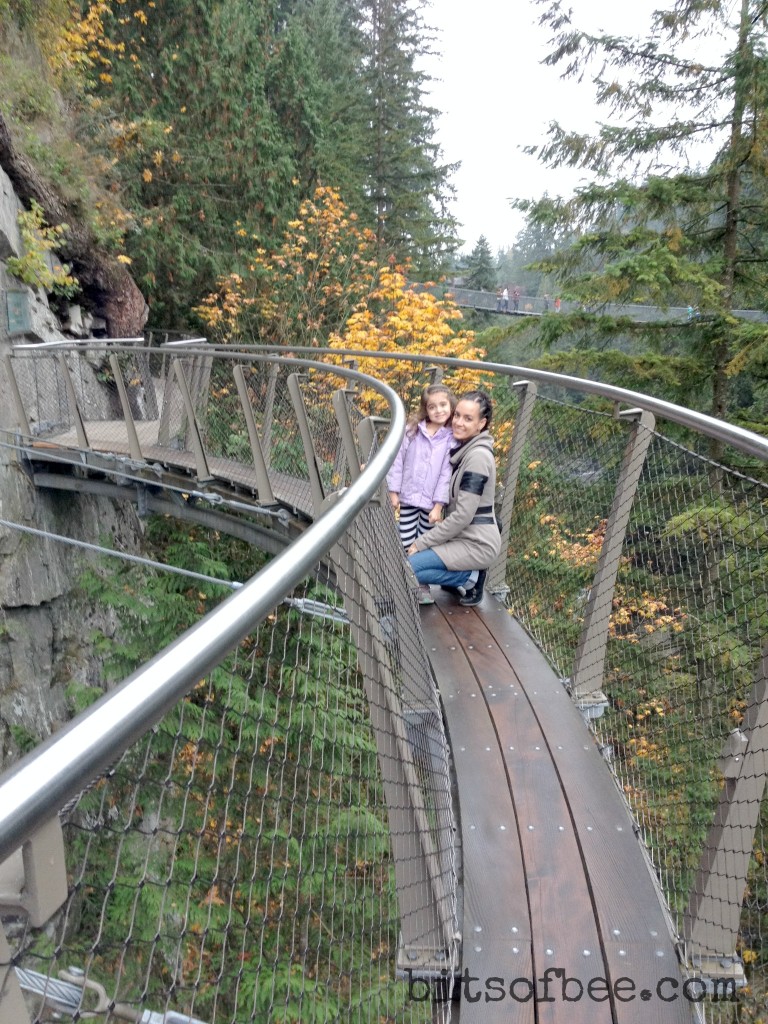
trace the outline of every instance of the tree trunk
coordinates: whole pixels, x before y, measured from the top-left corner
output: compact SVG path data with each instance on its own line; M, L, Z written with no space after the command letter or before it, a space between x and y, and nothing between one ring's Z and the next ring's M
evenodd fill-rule
M148 315L148 309L143 296L125 266L98 247L92 233L68 207L59 194L45 181L36 168L14 145L8 124L0 112L0 166L5 170L22 202L36 201L42 209L47 223L52 226L67 223L66 242L59 255L70 264L83 292L85 303L97 315L105 318L109 337L134 337L141 334Z

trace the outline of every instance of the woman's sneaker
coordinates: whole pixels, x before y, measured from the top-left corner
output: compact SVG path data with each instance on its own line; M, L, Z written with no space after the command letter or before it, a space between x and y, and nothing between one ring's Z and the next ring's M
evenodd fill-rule
M480 604L482 600L485 582L488 570L484 569L479 571L477 580L473 587L467 590L466 595L459 598L459 604L466 607L471 607Z
M431 593L430 586L422 584L418 587L416 596L418 605L430 605L435 603Z

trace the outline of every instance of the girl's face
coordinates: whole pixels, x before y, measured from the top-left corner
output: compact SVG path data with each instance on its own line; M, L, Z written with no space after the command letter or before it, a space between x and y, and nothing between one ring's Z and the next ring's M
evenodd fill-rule
M462 400L457 405L453 417L452 425L454 436L460 441L467 441L479 434L486 426L486 417L481 417L479 403L469 400Z
M448 395L442 392L438 392L427 399L426 406L427 418L430 422L440 426L447 424L451 418L451 404Z

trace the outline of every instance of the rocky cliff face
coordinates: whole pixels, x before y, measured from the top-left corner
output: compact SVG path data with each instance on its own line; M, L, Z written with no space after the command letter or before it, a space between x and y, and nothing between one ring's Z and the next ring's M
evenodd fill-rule
M0 404L0 768L14 760L25 740L46 737L70 716L65 691L71 681L91 686L101 682L100 665L92 650L93 633L113 634L116 625L109 610L90 606L78 592L77 580L86 562L96 557L59 541L19 531L19 525L99 545L107 536L116 550L138 551L142 527L131 505L119 505L107 499L65 492L47 492L34 487L11 444L16 425L5 374L0 370L5 401ZM8 178L0 168L0 358L14 345L104 334L104 322L84 315L75 306L56 316L44 293L28 288L8 273L5 260L21 251L16 217L21 205Z

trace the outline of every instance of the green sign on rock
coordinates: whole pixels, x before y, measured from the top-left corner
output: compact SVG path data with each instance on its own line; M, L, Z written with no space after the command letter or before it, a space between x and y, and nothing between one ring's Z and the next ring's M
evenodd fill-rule
M6 291L6 298L8 335L12 337L16 335L25 334L31 331L32 327L27 293L23 291Z

